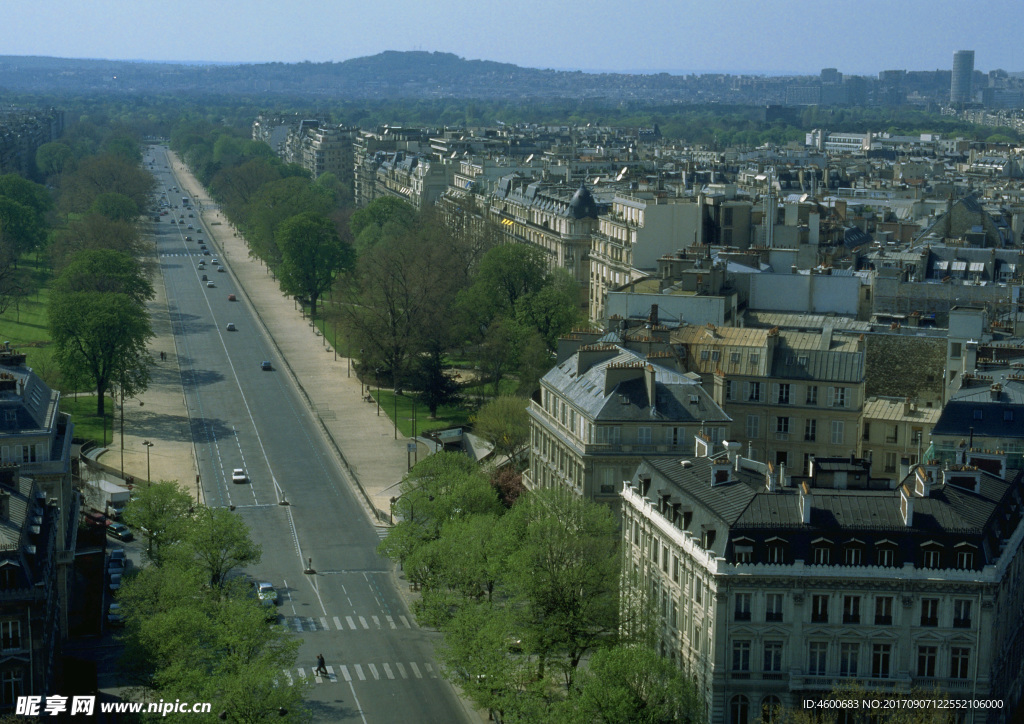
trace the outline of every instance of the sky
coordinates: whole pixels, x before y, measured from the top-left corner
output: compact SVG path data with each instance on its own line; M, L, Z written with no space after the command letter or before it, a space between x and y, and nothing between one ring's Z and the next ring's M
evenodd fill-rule
M974 49L976 70L1024 71L1024 0L447 0L217 0L172 2L151 0L0 0L0 54L131 60L254 63L263 62L340 61L390 50L446 51L465 58L507 62L526 67L619 72L704 72L817 74L824 67L834 67L846 74L874 75L885 69L927 70L950 69L955 50Z

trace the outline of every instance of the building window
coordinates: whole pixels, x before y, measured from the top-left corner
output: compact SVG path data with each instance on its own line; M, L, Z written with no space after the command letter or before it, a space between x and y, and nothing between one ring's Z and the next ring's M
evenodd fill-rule
M923 551L922 558L922 564L924 568L936 569L941 567L941 553L939 550L932 549Z
M714 350L711 354L711 360L716 362L719 361L720 357L720 353L718 350Z
M739 364L740 360L740 353L736 352L732 352L730 355L730 362L733 364Z
M950 342L950 357L953 359L957 359L961 358L962 354L962 343L956 342Z
M893 621L893 597L889 596L879 596L875 598L875 617L874 621L875 625L892 625Z
M750 665L751 641L734 641L732 649L732 671L737 672L750 672Z
M887 473L892 473L896 472L896 452L890 451L886 451L884 455L883 471Z
M870 441L870 423L866 421L863 424L862 440L866 441Z
M706 550L711 550L714 545L716 537L716 531L713 529L704 529L702 532L702 547Z
M809 642L809 654L808 673L811 675L825 675L826 671L828 642Z
M749 382L748 384L748 396L747 394L748 401L752 401L759 402L761 398L761 382Z
M776 417L776 433L781 434L788 435L790 426L790 417Z
M14 705L19 697L23 695L23 675L21 670L13 670L9 669L4 671L0 677L0 704L7 705Z
M726 382L725 388L726 392L726 399L731 401L736 400L737 396L737 381L731 380Z
M640 542L640 525L638 521L633 521L633 544L639 546Z
M886 427L886 431L885 442L888 444L898 444L898 426L892 425Z
M937 652L937 647L930 645L922 645L918 647L918 653L917 676L922 677L934 677L935 673Z
M668 573L669 557L668 549L666 546L662 546L661 555L661 566L664 573Z
M777 542L768 544L767 551L767 563L780 564L785 563L785 555L784 544Z
M891 644L874 644L872 647L872 678L889 678L890 674L891 660Z
M834 445L841 445L844 443L845 431L844 421L838 420L833 420L831 423L831 443Z
M751 621L751 603L752 593L737 593L735 598L734 621Z
M842 407L844 408L848 406L848 388L844 387L829 387L829 407Z
M813 563L816 565L829 565L830 561L830 548L825 545L816 545L812 547L813 555Z
M790 391L791 385L787 383L780 383L778 389L777 404L790 404Z
M860 624L860 596L847 595L843 597L843 624Z
M972 551L960 550L962 551L957 551L956 567L959 569L970 569L974 568L974 552Z
M770 593L766 595L766 614L765 618L766 622L779 622L783 621L783 594L779 593Z
M816 441L816 419L807 419L805 422L805 427L804 440L808 442L812 442Z
M759 438L759 421L760 419L758 415L748 415L746 419L746 437L751 440Z
M876 557L877 565L883 567L890 567L894 566L895 558L895 551L891 548L880 548L876 550Z
M740 695L735 695L730 701L729 707L730 711L730 724L749 724L749 702L746 696Z
M839 674L842 676L854 677L858 675L860 643L845 642L840 644L840 667Z
M931 598L926 598L921 600L921 614L920 625L923 627L934 627L938 626L938 615L939 599Z
M702 350L700 353L700 357L701 361L708 361L710 357L710 351L708 350Z
M693 594L694 601L698 605L702 605L702 594L703 588L702 584L700 580L694 577Z
M782 672L782 657L783 641L764 641L763 672Z
M815 623L828 623L828 603L829 597L826 595L813 595L812 601L811 621Z
M676 629L677 625L677 605L675 599L673 598L670 603L669 612L669 624L672 629Z
M958 599L954 601L954 607L953 626L956 628L971 628L971 607L972 601L968 599Z
M818 386L808 386L806 390L806 405L818 405Z
M844 550L844 564L851 566L859 566L862 562L862 549L856 545L848 545Z
M672 555L672 578L675 583L679 583L680 579L680 560L678 556Z
M749 363L753 366L759 364L759 354L753 353L749 355Z
M651 428L646 426L637 428L637 443L641 445L651 445Z
M21 638L20 621L16 620L8 620L6 621L0 621L0 649L5 650L19 649L23 648Z
M969 675L969 668L970 650L965 647L951 647L951 654L950 678L961 679L966 679Z
M740 539L743 543L737 542L733 544L735 563L742 564L748 564L753 562L753 548L749 539Z

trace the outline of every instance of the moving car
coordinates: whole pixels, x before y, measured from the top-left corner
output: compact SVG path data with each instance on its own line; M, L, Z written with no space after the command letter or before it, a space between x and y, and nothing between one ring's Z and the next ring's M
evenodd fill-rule
M273 586L268 582L255 582L254 586L257 596L263 605L270 607L278 604L279 599L278 594Z
M208 281L208 275L204 274L203 273L201 281Z
M229 294L228 297L228 301L232 301L232 302L236 301L236 295L234 294Z
M185 241L192 241L192 237L190 236L186 236L185 239Z
M248 480L247 474L243 468L235 468L232 472L232 482L238 484L245 484Z
M211 281L207 281L207 287L212 288L215 286L213 282Z
M226 330L229 331L236 331L236 327L234 323L230 322L226 324Z
M204 248L202 251L203 255L210 255L210 251Z
M261 370L266 371L272 371L273 367L270 361L265 360L261 362Z
M219 272L226 273L226 268L222 266L219 266L217 270Z
M221 264L220 263L218 258L214 258L211 260L213 264L217 265Z

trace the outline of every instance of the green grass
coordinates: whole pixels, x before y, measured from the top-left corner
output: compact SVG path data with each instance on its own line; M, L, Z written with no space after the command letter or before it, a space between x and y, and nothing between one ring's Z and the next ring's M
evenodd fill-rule
M47 312L50 295L49 281L50 277L49 270L42 264L27 256L20 259L19 266L30 271L35 291L16 306L12 305L0 317L0 342L9 340L14 348L27 355L26 364L34 369L49 384L54 384L59 378L56 365L52 360Z
M112 431L114 423L113 405L108 398L105 407L105 432L106 440L104 440L104 420L96 414L97 395L93 394L81 394L76 397L68 396L61 396L61 411L72 414L72 420L75 426L74 433L75 438L91 439L101 446L112 440Z
M469 409L461 406L442 406L438 410L436 419L431 419L427 407L421 403L416 403L416 431L418 435L430 430L450 428L468 425L471 413ZM407 437L412 435L413 396L407 395L396 396L391 389L371 389L370 394L380 401L381 414L386 414L393 422L397 398L398 427L400 434Z

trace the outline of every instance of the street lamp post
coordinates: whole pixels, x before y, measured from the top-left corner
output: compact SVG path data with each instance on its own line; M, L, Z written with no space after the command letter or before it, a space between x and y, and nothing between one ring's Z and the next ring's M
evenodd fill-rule
M379 372L379 368L375 368L375 380L377 383L378 392L376 401L377 403L377 417L380 413L380 393Z
M397 440L397 421L398 417L397 410L397 405L398 391L397 386L394 390L394 439Z
M142 444L146 447L147 457L147 481L151 482L150 452L150 448L154 446L154 444L148 440L144 440Z

